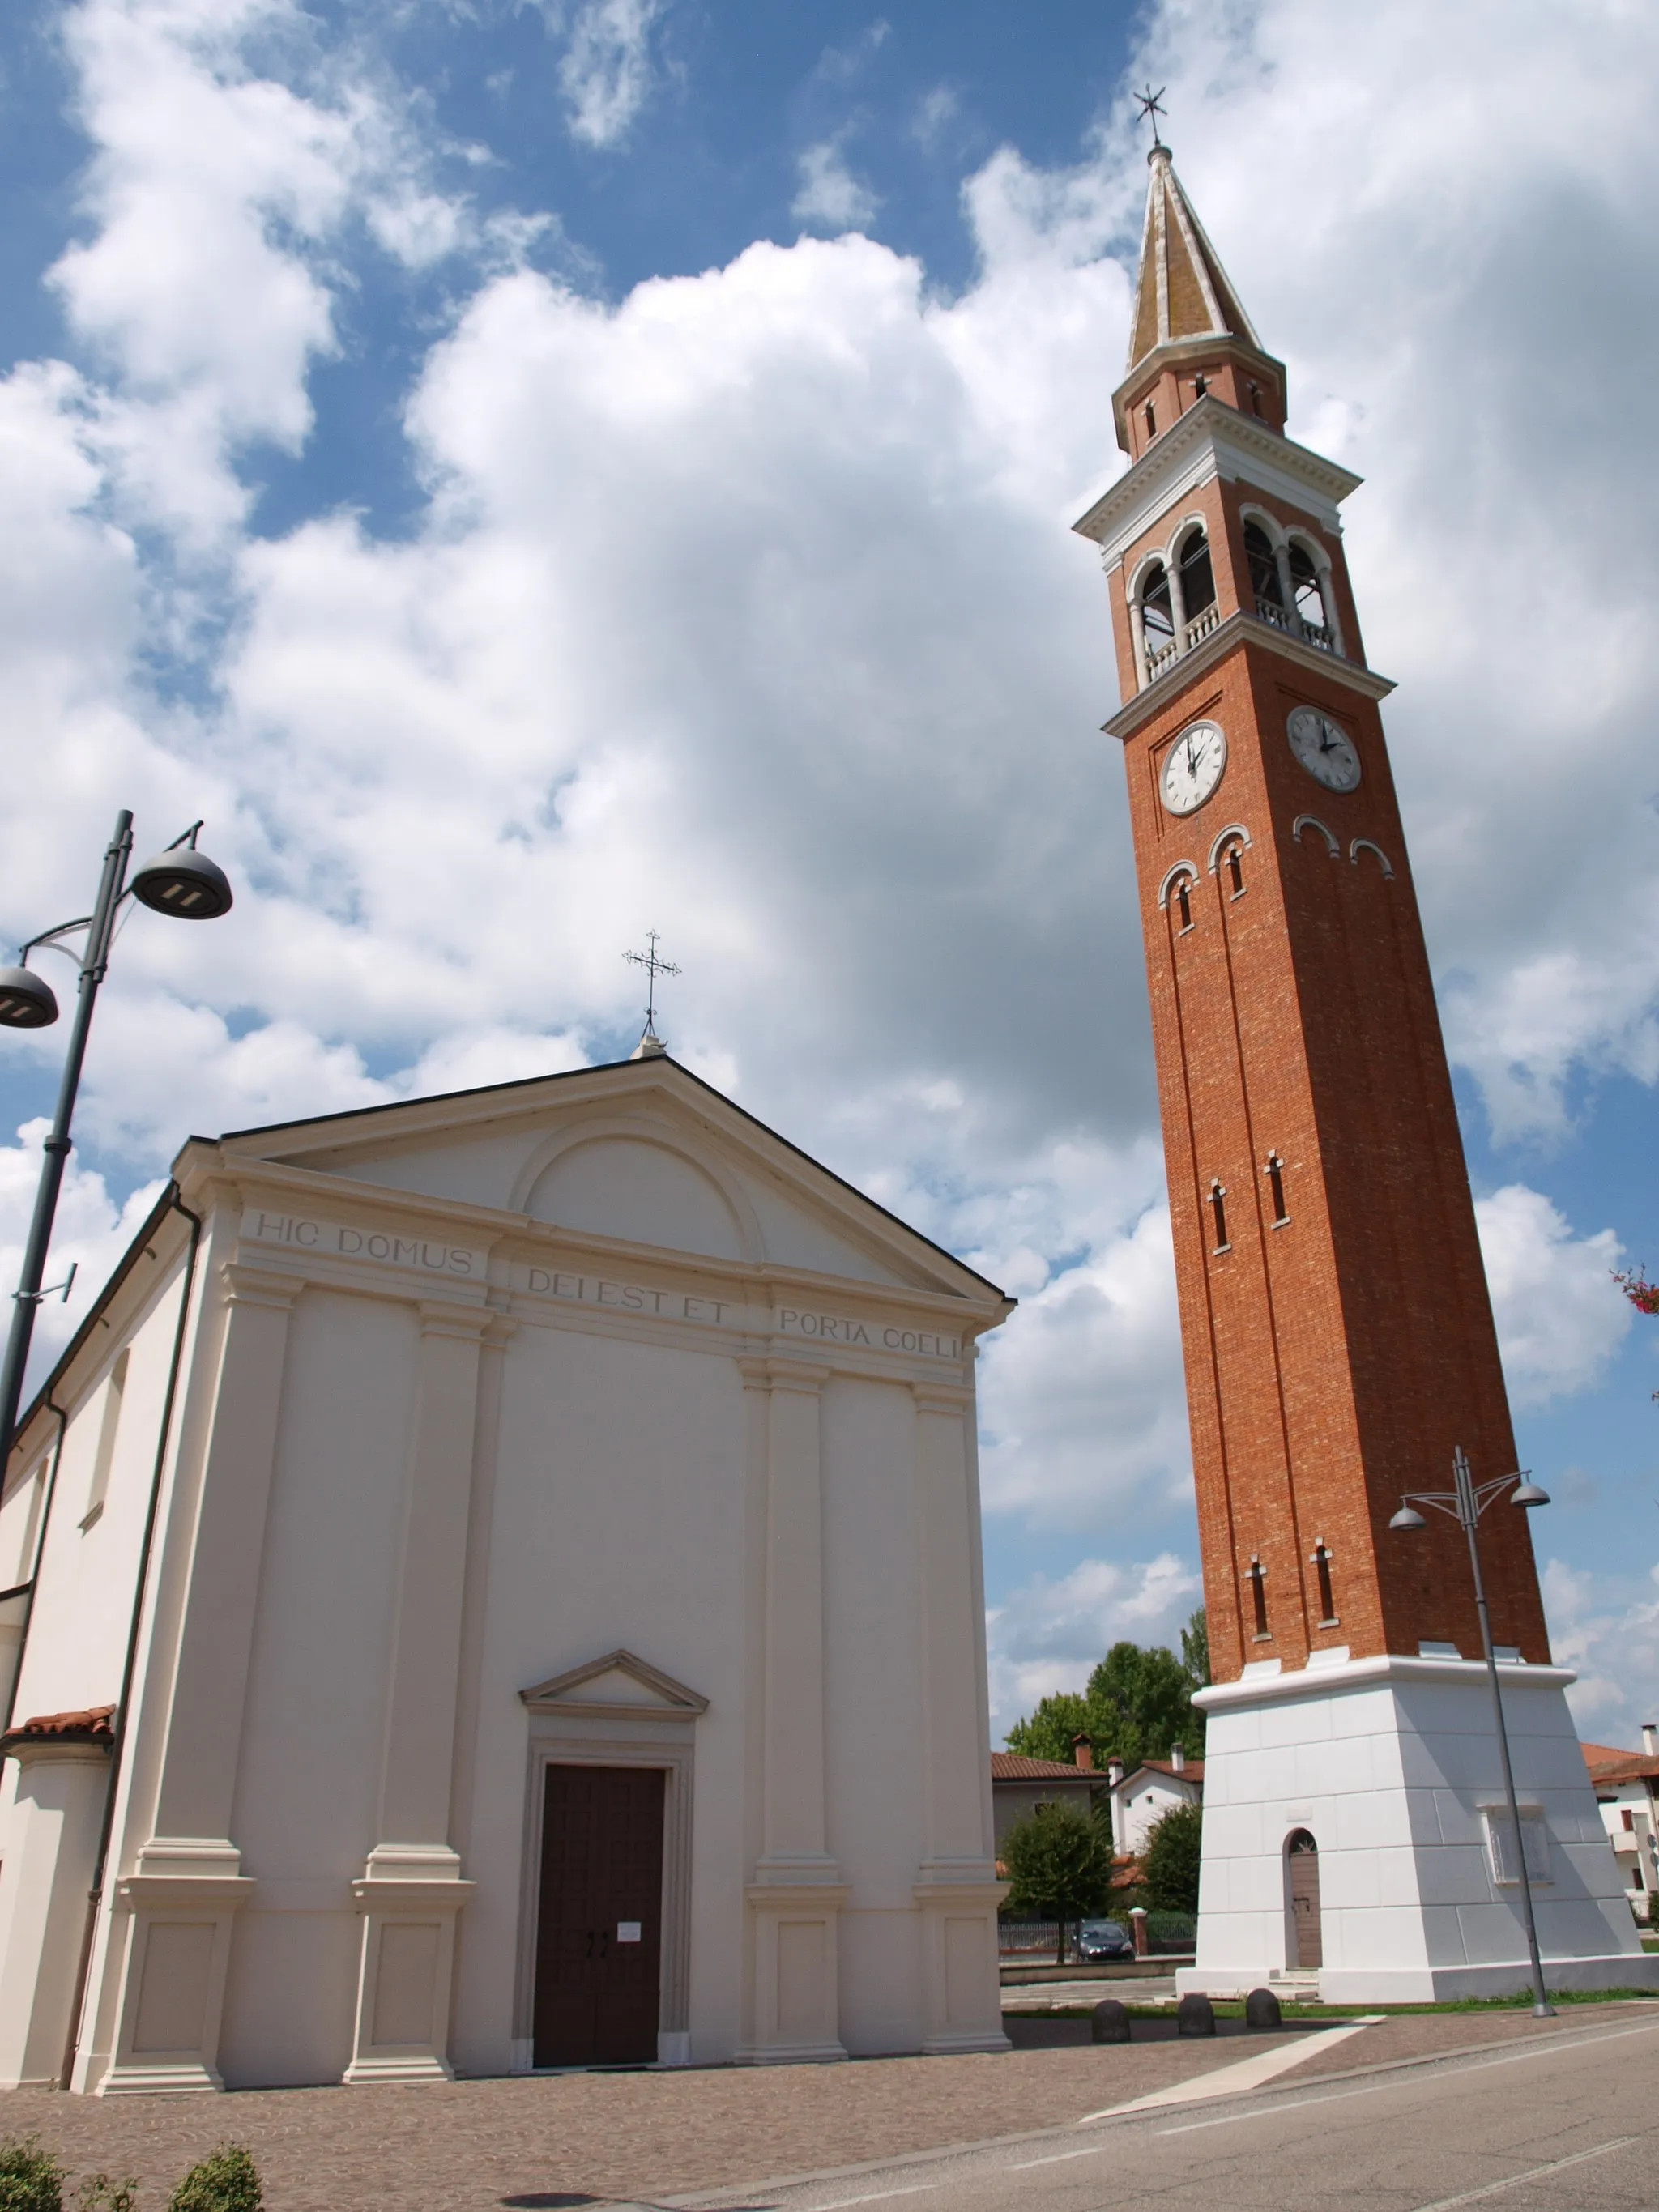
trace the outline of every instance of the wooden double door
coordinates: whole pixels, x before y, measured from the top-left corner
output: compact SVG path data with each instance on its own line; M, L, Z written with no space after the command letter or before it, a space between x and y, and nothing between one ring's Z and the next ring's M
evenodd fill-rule
M661 1911L665 1776L663 1769L549 1765L545 1773L534 2001L534 2064L538 2067L655 2062L660 2004Z

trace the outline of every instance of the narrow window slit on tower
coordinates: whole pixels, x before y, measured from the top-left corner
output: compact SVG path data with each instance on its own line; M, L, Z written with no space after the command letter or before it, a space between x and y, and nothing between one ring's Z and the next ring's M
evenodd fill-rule
M1213 1252L1218 1255L1231 1249L1227 1232L1224 1203L1226 1188L1216 1178L1212 1182L1209 1196L1213 1216L1214 1233Z
M1175 888L1175 897L1179 917L1179 928L1181 934L1191 930L1193 924L1190 897L1191 879L1184 877L1179 879Z
M1265 1171L1268 1178L1273 1207L1273 1227L1288 1224L1290 1218L1285 1202L1284 1182L1284 1162L1274 1152L1268 1156Z
M1200 399L1208 392L1207 379L1204 374L1200 372L1195 374L1194 381L1195 399Z
M1243 845L1236 843L1228 848L1224 857L1231 888L1231 896L1235 898L1242 896L1245 889L1242 861Z
M1320 1538L1316 1537L1315 1548L1310 1557L1316 1571L1321 1617L1316 1626L1324 1628L1340 1626L1334 1602L1331 1568L1334 1555Z
M1258 1555L1253 1554L1245 1575L1251 1587L1255 1625L1252 1641L1257 1642L1272 1640L1268 1626L1265 1592L1265 1570Z
M1157 433L1156 414L1153 404L1150 400L1146 404L1144 413L1146 432L1149 436L1155 436Z

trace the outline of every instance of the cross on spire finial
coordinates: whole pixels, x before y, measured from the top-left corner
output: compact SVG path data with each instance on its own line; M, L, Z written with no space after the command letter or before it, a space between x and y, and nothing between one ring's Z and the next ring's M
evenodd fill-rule
M629 951L623 956L627 962L646 969L648 978L647 1006L646 1012L646 1036L654 1038L654 996L656 982L659 975L678 975L682 971L678 965L661 957L658 951L659 933L652 929L647 932L648 949L646 952Z
M1149 82L1143 92L1133 95L1139 107L1142 117L1151 122L1153 132L1152 150L1158 150L1164 145L1158 130L1158 117L1168 113L1162 105L1162 96L1167 87L1162 87L1153 93Z

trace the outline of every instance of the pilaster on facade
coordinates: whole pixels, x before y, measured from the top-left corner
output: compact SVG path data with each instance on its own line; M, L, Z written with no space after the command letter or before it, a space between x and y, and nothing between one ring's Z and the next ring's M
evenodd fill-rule
M412 2082L454 2078L447 2048L457 1917L477 1886L461 1876L459 1856L447 1848L382 1844L371 1855L363 1876L351 1883L353 1899L363 1923L351 2061L342 2078L344 2083Z
M828 1846L826 1817L821 1396L830 1372L823 1364L775 1357L739 1361L745 1389L765 1394L764 1650L761 1761L761 1848L747 1888L744 2059L750 2063L845 2057L839 2031L837 1921L848 1892Z
M112 2061L97 2081L76 2081L100 2094L185 2094L223 2089L218 2051L234 1919L258 1886L240 1870L240 1853L227 1838L156 1837L138 1852L135 1870L115 1883L115 1924L111 1948L118 1978L117 2021Z
M738 2063L757 2064L841 2061L848 2057L839 2027L838 1917L850 1887L834 1880L833 1863L825 1857L811 1877L800 1860L791 1866L774 1860L757 1869L758 1879L746 1887L749 2033L738 2054Z

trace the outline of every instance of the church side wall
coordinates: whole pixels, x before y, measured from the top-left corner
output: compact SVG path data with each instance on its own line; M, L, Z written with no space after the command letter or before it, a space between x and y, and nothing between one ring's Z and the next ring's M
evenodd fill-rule
M15 1704L16 1719L112 1704L118 1698L136 1575L173 1347L182 1263L157 1285L143 1311L123 1340L106 1340L106 1358L72 1403ZM112 1402L110 1378L125 1352L125 1363L118 1405ZM94 1486L101 1489L101 1509L91 1513Z

